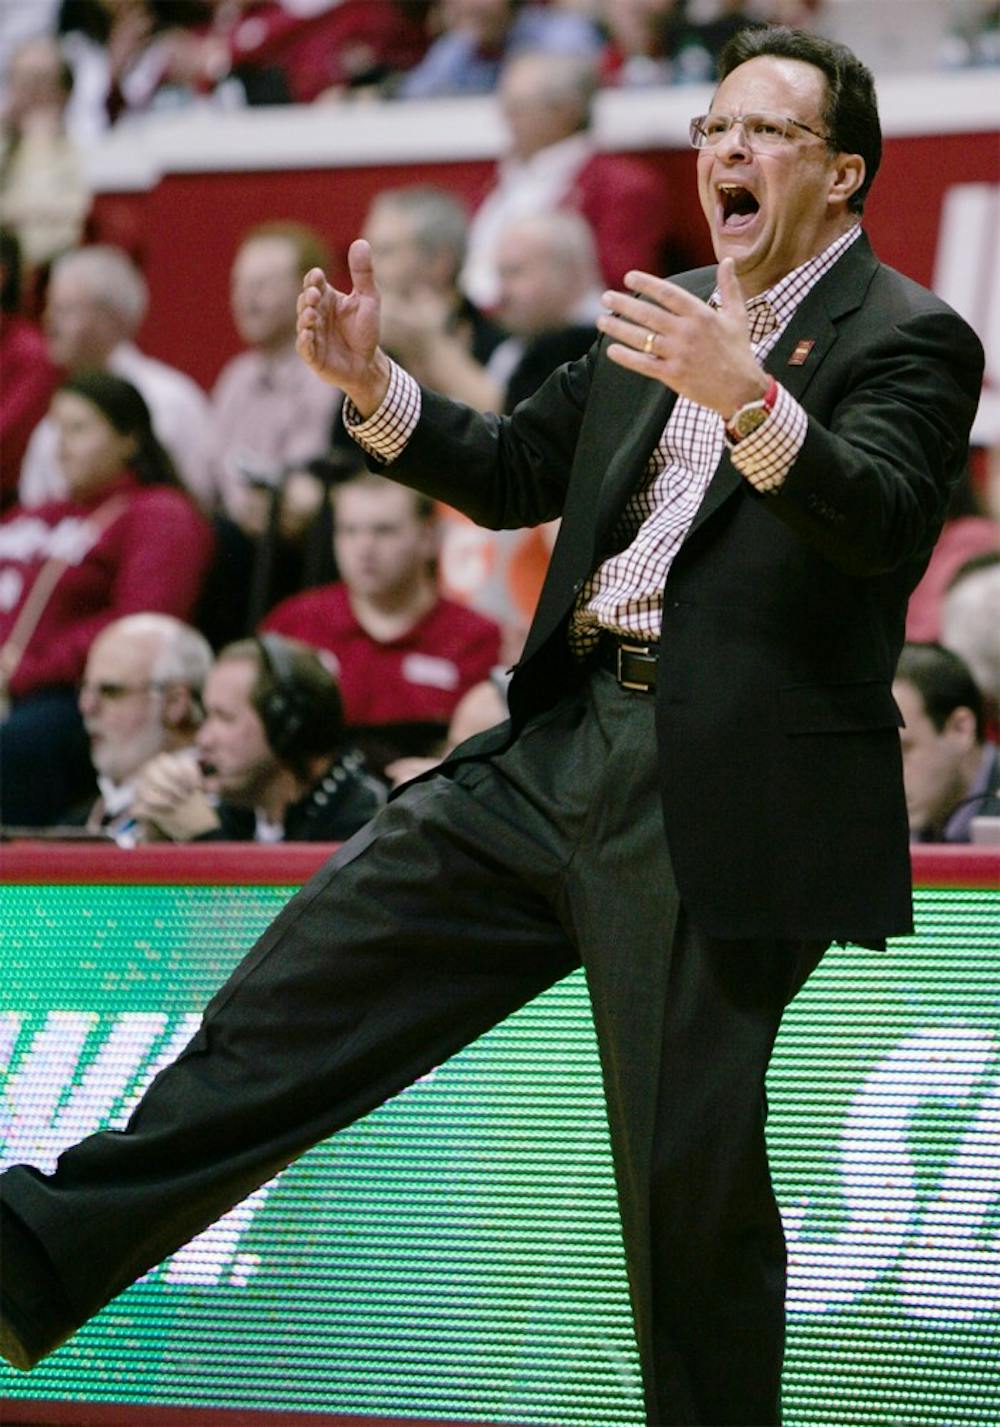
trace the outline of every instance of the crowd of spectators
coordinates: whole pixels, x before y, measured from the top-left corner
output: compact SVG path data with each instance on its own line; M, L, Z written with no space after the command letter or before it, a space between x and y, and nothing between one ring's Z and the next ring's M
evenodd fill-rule
M716 53L736 27L772 17L808 24L821 3L700 3L696 0L439 0L233 0L177 5L161 0L35 0L11 11L4 118L0 434L0 812L5 827L61 827L122 842L344 837L378 808L388 785L426 766L467 732L504 717L504 668L516 659L524 613L501 629L487 600L474 609L445 596L438 576L451 525L424 499L368 471L341 423L339 394L308 372L294 351L295 301L304 273L330 261L322 235L299 223L271 220L246 230L232 254L229 309L242 350L223 367L210 393L136 344L150 297L135 257L87 233L87 197L73 147L129 113L232 92L239 104L329 99L363 91L402 103L409 96L495 91L509 145L472 214L453 193L423 184L381 190L363 223L383 297L383 343L421 382L484 411L506 412L593 343L601 290L633 267L657 269L665 236L649 218L669 210L662 177L637 159L597 153L590 136L593 99L601 84L674 83L710 77ZM899 673L908 792L922 765L949 766L932 813L913 812L914 837L967 837L972 811L994 794L1000 691L1000 524L1000 478L957 490L945 531L909 611L907 668ZM934 704L924 672L946 660L966 671L959 705ZM964 4L963 24L990 18L991 6ZM537 535L543 570L551 530Z
M65 139L85 144L125 117L166 111L207 100L223 108L278 103L338 102L359 96L398 99L492 93L509 59L526 51L590 59L603 86L692 83L712 79L718 54L734 32L747 24L780 23L834 30L854 0L7 0L0 66L6 77L5 144L48 148L47 166L72 175L73 163ZM919 20L929 35L926 62L954 66L997 62L1000 38L997 0L930 0ZM45 121L23 123L25 101L32 107L42 97ZM67 184L61 198L69 223L78 182ZM891 12L899 6L888 0L881 7L865 4L869 12ZM8 151L2 165L22 162Z

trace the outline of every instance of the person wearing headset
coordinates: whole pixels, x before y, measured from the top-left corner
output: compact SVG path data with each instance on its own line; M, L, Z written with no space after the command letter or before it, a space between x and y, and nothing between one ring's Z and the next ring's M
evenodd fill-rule
M205 684L205 717L197 735L197 761L164 755L146 766L133 807L146 841L253 840L259 842L344 840L369 820L386 800L386 789L368 770L359 751L346 745L341 701L337 682L314 652L274 634L233 642L221 650Z

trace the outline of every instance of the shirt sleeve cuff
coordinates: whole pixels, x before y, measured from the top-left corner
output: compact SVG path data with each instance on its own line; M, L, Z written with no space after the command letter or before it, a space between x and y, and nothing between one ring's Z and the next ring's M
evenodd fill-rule
M808 426L808 417L799 402L778 383L776 402L767 419L756 430L737 442L726 439L733 465L750 484L761 493L772 493L780 489L804 442Z
M382 403L369 418L363 418L353 402L347 399L343 408L343 420L348 433L365 451L376 459L387 464L396 460L403 452L418 423L421 411L421 395L418 383L395 362L391 360L389 386Z

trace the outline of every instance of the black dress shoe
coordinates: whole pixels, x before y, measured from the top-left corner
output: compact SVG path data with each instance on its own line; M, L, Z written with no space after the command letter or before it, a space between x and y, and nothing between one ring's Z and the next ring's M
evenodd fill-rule
M79 1322L74 1316L52 1263L38 1239L5 1204L2 1219L2 1251L0 1255L0 1355L14 1368L26 1373L69 1337Z
M35 1360L26 1346L15 1324L9 1305L5 1301L0 1307L0 1356L11 1366L23 1372L29 1372L35 1364Z

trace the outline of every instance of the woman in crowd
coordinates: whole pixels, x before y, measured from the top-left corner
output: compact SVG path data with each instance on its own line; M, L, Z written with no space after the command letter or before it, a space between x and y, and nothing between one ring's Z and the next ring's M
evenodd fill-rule
M27 511L15 505L0 524L0 809L5 826L44 826L87 792L92 777L76 690L91 640L109 622L133 611L159 611L190 620L213 553L210 527L180 487L170 459L154 435L146 402L131 384L105 371L84 371L63 382L53 397L50 411L59 432L59 457L71 488L68 497ZM155 687L106 686L99 691L101 698L154 697Z

